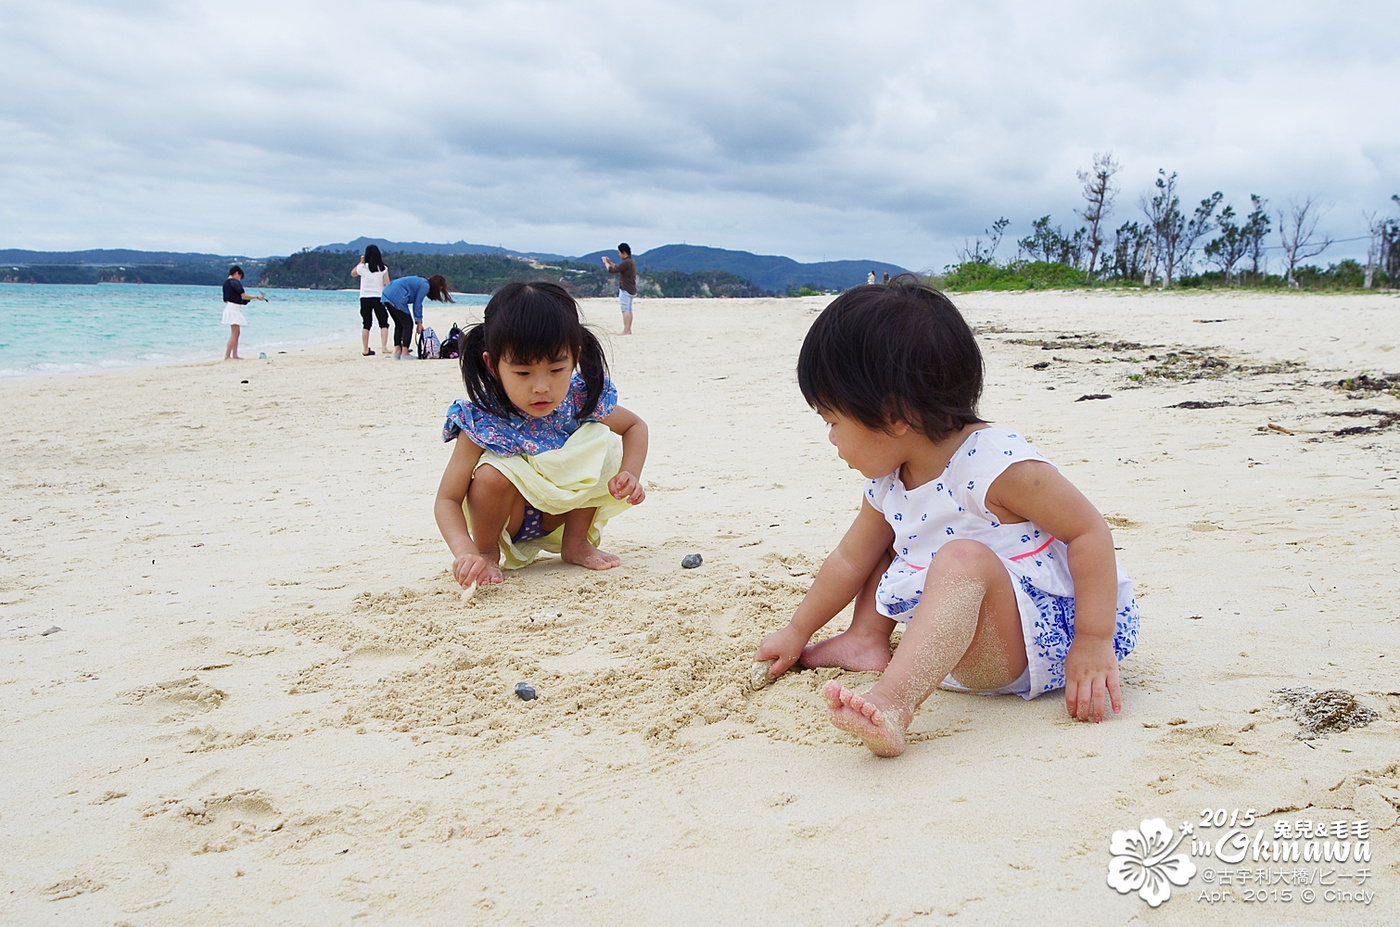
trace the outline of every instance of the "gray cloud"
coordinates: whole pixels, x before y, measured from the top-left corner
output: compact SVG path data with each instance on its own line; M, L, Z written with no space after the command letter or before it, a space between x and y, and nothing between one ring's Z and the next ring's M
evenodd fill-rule
M834 1L641 5L614 2L365 2L111 3L60 1L0 12L0 121L7 192L0 204L6 246L56 248L119 246L266 254L367 234L399 239L463 239L578 254L626 237L642 248L675 240L789 255L803 260L863 256L936 269L1000 214L1022 235L1040 214L1069 225L1080 202L1075 170L1087 167L1095 151L1113 150L1124 165L1116 221L1132 218L1158 167L1178 171L1189 202L1220 188L1237 207L1256 191L1278 204L1309 193L1331 205L1326 222L1338 238L1361 233L1363 210L1392 210L1388 195L1400 191L1400 128L1379 109L1400 76L1392 51L1400 29L1385 3L1356 3L1325 10L1300 2L1219 4L875 2L858 8Z

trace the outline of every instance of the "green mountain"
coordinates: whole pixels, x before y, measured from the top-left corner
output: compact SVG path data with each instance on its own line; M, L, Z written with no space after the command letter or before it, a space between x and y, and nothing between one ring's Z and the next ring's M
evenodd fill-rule
M873 270L879 280L886 271L893 277L908 271L898 265L874 260L848 260L808 263L801 263L783 256L763 255L701 246L672 245L660 247L635 255L640 272L667 270L688 272L715 270L727 272L752 282L764 291L780 293L805 286L821 290L842 290L866 282L868 273ZM577 258L581 262L597 261L602 254L615 255L611 250Z
M566 260L546 261L494 254L451 254L388 252L383 255L392 277L444 275L455 292L486 294L513 280L549 280L563 284L578 297L615 295L618 277L607 273L601 262L586 264ZM258 280L261 286L324 289L356 288L357 280L348 273L357 264L358 254L313 250L269 261ZM724 271L683 272L661 271L639 277L639 294L677 298L700 297L750 297L763 295L758 286Z
M246 278L267 286L330 289L354 288L356 282L348 273L366 244L378 243L394 276L444 274L458 292L488 293L511 279L550 279L565 282L580 296L609 295L616 292L616 277L606 273L598 257L616 254L611 249L575 258L546 253L511 252L503 248L460 241L451 243L395 242L361 237L349 242L323 245L283 258L255 258L213 254L104 249L60 253L0 248L0 282L79 283L117 282L219 285L231 264L241 264ZM865 282L868 273L897 275L906 269L883 261L855 260L801 263L787 257L698 246L670 244L636 254L641 295L738 297L785 293L801 287L837 291Z
M503 256L511 256L553 261L571 260L565 256L547 253L510 251L504 247L469 243L463 240L451 243L398 242L361 236L349 242L320 245L310 250L362 254L366 245L375 244L386 254L390 252L420 254L452 255L469 254L487 254Z
M221 285L231 265L238 264L244 268L246 277L254 278L264 265L265 259L197 253L151 252L123 249L101 249L67 252L46 252L18 249L0 249L0 282L51 284L96 284L100 282L195 285Z

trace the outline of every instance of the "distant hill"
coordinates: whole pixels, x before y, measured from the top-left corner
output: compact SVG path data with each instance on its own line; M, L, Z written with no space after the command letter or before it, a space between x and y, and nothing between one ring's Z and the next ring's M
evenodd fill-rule
M219 285L225 279L229 266L236 263L243 267L248 278L254 279L268 259L198 253L153 252L124 249L100 249L66 252L48 252L18 249L0 249L0 282L87 285L103 282L187 285Z
M550 280L561 283L578 296L613 296L617 291L617 278L608 274L601 262L585 265L567 261L544 261L497 253L442 254L385 251L383 255L393 276L444 274L454 292L486 294L513 280ZM349 273L354 260L344 252L317 249L299 252L284 259L271 259L262 270L257 284L261 286L325 289L355 288L357 281ZM756 297L764 294L755 285L734 275L719 271L696 272L657 271L638 278L639 295L676 298L699 297Z
M109 249L64 252L0 249L0 280L12 282L59 283L133 282L219 284L231 263L243 265L247 279L256 279L265 266L269 273L264 285L346 287L341 259L324 266L286 258ZM802 263L787 257L673 243L636 254L639 270L668 295L757 295L763 293L784 293L804 286L822 290L841 290L865 282L868 273L897 275L908 271L897 265L869 259ZM366 244L376 243L384 253L445 258L465 256L555 265L560 274L578 282L602 269L600 256L617 254L611 249L573 258L550 253L513 251L500 247L459 241L450 243L400 242L361 237L348 242L319 245L299 254L360 254ZM520 274L519 267L478 263L453 267L461 284L488 288ZM597 286L606 291L616 283L603 275ZM399 257L396 269L406 271L411 263Z
M533 258L538 260L557 261L570 260L566 256L548 253L514 251L498 246L474 244L462 240L450 243L398 242L361 236L349 242L321 245L310 250L358 254L362 254L365 245L376 244L383 253L393 252L398 253L439 255L482 254Z
M635 254L639 269L643 271L679 271L685 273L720 271L748 280L762 291L779 294L805 285L818 289L840 290L865 282L871 269L880 277L887 271L892 276L909 271L887 262L867 259L804 263L785 257L699 246L670 244ZM567 257L549 253L516 251L496 246L473 244L463 241L451 243L398 242L362 237L346 243L321 245L311 250L361 254L364 245L375 243L385 252L440 255L465 254L488 254L551 262L566 261L587 265L601 265L600 256L617 257L613 248L577 257Z
M17 249L0 249L0 264L19 265L32 263L51 264L87 264L97 266L111 266L129 263L142 264L223 262L254 261L251 257L197 253L169 252L157 252L126 249L99 249L80 251L54 252Z
M897 265L874 260L848 260L808 263L801 263L783 256L759 255L744 251L735 251L699 246L673 244L659 247L636 255L639 271L674 270L686 272L705 270L725 271L750 281L765 291L784 292L792 288L808 286L818 289L842 290L866 282L868 273L873 269L879 279L885 271L892 276L908 272ZM599 260L596 254L575 259L583 263Z

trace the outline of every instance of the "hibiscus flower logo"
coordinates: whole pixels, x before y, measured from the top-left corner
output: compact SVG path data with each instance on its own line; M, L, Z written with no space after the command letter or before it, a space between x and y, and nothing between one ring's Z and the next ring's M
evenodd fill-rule
M1189 825L1183 825L1182 833L1172 842L1173 831L1162 819L1142 820L1140 830L1116 831L1111 838L1110 851L1113 855L1108 868L1107 884L1123 895L1136 890L1142 899L1155 908L1170 897L1171 885L1183 886L1196 874L1196 866L1185 853L1171 855L1189 831Z

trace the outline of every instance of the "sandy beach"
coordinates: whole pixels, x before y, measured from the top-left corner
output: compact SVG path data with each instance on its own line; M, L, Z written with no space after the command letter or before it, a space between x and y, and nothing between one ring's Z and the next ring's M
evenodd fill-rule
M839 460L795 385L794 361L807 325L829 299L638 300L634 336L605 339L622 403L650 423L645 504L611 522L602 543L624 566L597 574L549 558L462 602L430 509L449 448L438 438L446 406L464 392L455 363L360 358L358 343L313 347L235 363L211 362L0 382L0 607L0 780L0 924L1006 924L1028 915L1046 924L1391 923L1400 901L1400 400L1384 392L1338 389L1341 378L1400 371L1400 299L1390 296L1091 293L969 294L954 299L978 331L989 368L982 416L1023 430L1108 517L1143 611L1140 646L1122 665L1125 711L1098 726L1068 720L1059 693L1028 701L937 692L917 714L907 755L882 761L828 723L817 687L835 677L863 689L874 675L806 670L749 692L749 658L763 635L783 625L858 507L863 480ZM1230 820L1248 837L1335 820L1368 862L1238 862L1192 855L1196 874L1158 907L1108 885L1112 836L1154 819L1193 826L1176 853L1228 836ZM1306 741L1276 689L1346 690L1379 715L1370 724ZM480 309L429 305L436 331L478 320ZM617 331L616 302L584 301L598 331ZM521 680L540 693L529 703L512 695Z

